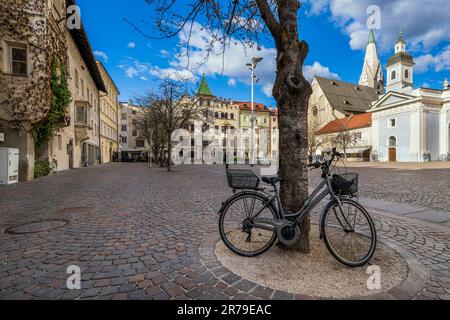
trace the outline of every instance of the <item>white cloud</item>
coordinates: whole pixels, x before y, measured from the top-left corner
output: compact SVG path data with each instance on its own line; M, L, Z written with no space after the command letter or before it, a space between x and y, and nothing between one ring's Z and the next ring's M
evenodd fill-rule
M229 78L227 84L232 87L236 86L238 82L249 85L251 80L250 71L246 65L252 58L252 48L243 45L238 41L231 39L230 44L226 49L225 55L222 55L222 46L218 43L214 43L213 38L207 29L202 27L199 23L194 23L192 31L190 34L190 43L191 47L188 56L186 47L183 45L189 36L189 31L182 31L179 36L179 41L178 51L169 62L171 67L167 68L152 67L150 73L155 76L160 77L170 75L176 72L184 74L185 77L199 75L204 72L209 76L224 76ZM256 71L256 75L259 79L257 86L268 97L272 97L272 90L276 73L276 49L262 46L254 52L255 56L264 58L258 65ZM304 72L307 79L310 81L315 74L332 78L340 78L337 74L331 72L329 68L322 66L317 60L312 66L305 66ZM209 57L207 48L212 47Z
M263 90L264 94L268 97L272 97L273 95L273 83L268 83L270 84L266 84L263 86Z
M315 76L319 76L332 79L340 79L339 75L330 71L331 70L327 67L322 66L318 61L316 61L311 65L305 66L303 70L304 75L307 80L311 82L314 77Z
M138 77L142 80L147 81L149 76L154 76L160 78L168 78L180 80L180 79L192 81L196 81L196 78L191 71L172 67L166 68L160 68L151 64L147 62L142 62L135 58L127 57L118 67L123 70L127 78L134 79L132 78Z
M98 51L94 51L94 55L98 58L102 59L104 62L108 62L109 61L109 57L108 56L105 52L97 50Z
M160 52L160 55L163 57L168 57L170 55L168 51L164 49L163 48Z
M384 52L392 51L400 30L404 30L405 38L410 44L412 51L430 50L437 45L450 40L450 12L447 0L318 0L308 0L310 13L318 15L326 12L342 31L349 36L351 49L362 50L366 47L369 31L367 27L367 21L369 17L367 10L370 5L378 5L381 10L381 30L376 30L380 49Z
M132 49L136 48L136 43L132 42L129 42L127 46L128 48Z
M231 78L230 78L227 83L228 85L228 86L232 87L236 87L236 83L237 84L235 79Z
M192 81L196 81L197 77L190 71L185 69L169 68L160 68L155 66L150 69L149 73L154 76L160 78L168 78L174 80Z
M426 54L415 58L416 65L414 70L418 73L423 73L428 71L432 69L437 72L445 71L450 69L450 45L434 56L430 54Z
M131 78L143 76L147 73L148 73L151 68L151 66L147 63L143 63L136 59L132 58L126 58L119 66L119 68L123 70L128 78L133 79Z

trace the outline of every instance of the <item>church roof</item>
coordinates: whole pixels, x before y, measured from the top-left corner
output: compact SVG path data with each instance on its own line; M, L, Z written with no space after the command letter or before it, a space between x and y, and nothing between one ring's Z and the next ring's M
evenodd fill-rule
M208 85L204 74L202 77L202 78L200 86L198 90L197 96L198 95L206 96L210 96L212 97L213 95Z
M387 63L387 67L393 66L394 65L400 62L404 64L411 65L411 66L415 64L413 58L409 53L404 52L400 52L390 57Z
M375 35L373 29L370 30L370 31L368 43L369 44L373 43L376 44L376 40Z
M333 109L336 109L346 114L355 113L363 113L371 108L371 103L379 99L379 95L376 88L369 87L347 82L320 77L316 76L315 78L327 99Z
M335 120L330 122L317 132L318 135L336 133L344 131L353 130L371 127L372 125L372 113L365 113L357 115L352 115L348 117L341 119Z

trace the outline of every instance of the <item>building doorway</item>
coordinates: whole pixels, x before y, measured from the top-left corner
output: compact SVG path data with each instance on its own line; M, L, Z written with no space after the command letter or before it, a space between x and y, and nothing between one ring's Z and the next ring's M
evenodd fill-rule
M69 160L69 169L73 169L74 168L73 153L73 140L70 140L68 145L67 146L67 152Z
M396 162L397 160L397 152L396 148L389 148L389 162Z
M389 147L389 162L396 162L397 160L397 139L395 136L391 136L389 139L388 143Z
M81 167L87 167L88 163L87 164L88 158L88 147L86 143L84 143L82 144L81 161Z

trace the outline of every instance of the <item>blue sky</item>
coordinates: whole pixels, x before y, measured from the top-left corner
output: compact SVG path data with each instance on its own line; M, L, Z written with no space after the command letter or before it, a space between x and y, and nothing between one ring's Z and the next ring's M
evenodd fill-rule
M405 37L409 44L408 50L412 53L417 63L414 83L417 88L422 86L441 89L444 78L450 75L450 11L441 9L448 6L446 0L381 0L377 1L361 0L307 0L299 13L301 38L306 40L310 46L310 53L305 64L305 75L310 78L315 74L341 79L345 81L357 82L361 73L368 33L366 21L371 14L366 11L371 4L379 5L381 29L375 30L383 67L392 53L394 43L400 30L404 31ZM136 32L123 18L126 18L147 28L140 22L153 16L152 8L142 0L124 1L88 0L78 0L83 20L93 49L98 59L103 62L121 91L120 101L124 101L157 87L157 80L160 76L186 67L186 60L178 57L180 38L161 40L151 40ZM205 55L201 41L209 36L199 24L194 27L195 50L190 62L190 70L183 70L187 75L192 73L198 82L203 71L207 73L207 80L215 95L242 101L250 99L249 72L245 66L251 57L249 51L247 57L241 45L229 48L225 57L225 68L222 74L222 59L214 55L202 68L193 68L196 61L201 61ZM255 55L265 57L259 68L260 81L255 93L257 100L268 105L275 105L270 95L275 74L274 61L276 53L273 43L269 38L262 41L262 50Z

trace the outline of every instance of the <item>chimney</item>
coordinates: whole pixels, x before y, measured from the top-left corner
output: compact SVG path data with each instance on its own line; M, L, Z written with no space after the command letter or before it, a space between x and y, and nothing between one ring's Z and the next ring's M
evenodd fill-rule
M444 81L444 90L450 89L449 88L449 82L447 77Z

